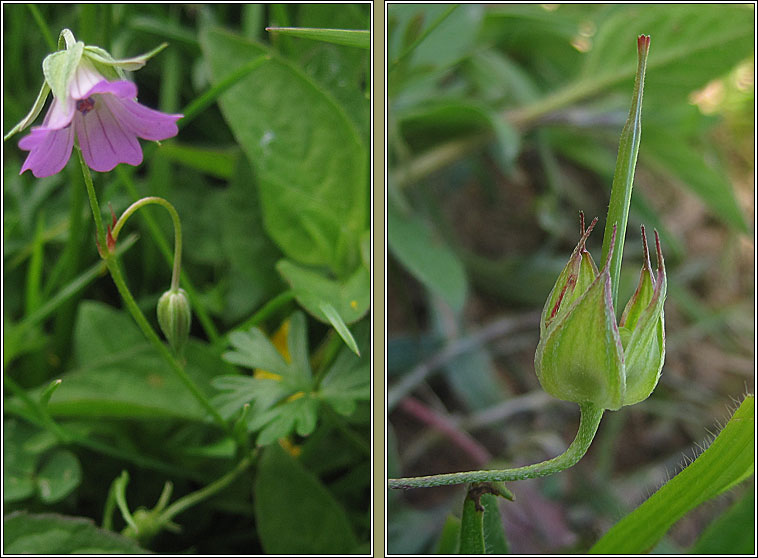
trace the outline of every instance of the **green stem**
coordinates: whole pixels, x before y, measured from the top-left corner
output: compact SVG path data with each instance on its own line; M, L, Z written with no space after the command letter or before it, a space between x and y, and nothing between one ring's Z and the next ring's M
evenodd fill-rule
M163 343L140 309L127 286L118 264L118 259L115 254L109 251L105 239L105 234L100 217L98 204L90 172L81 154L81 150L78 149L80 163L86 184L91 206L98 230L98 238L100 238L101 256L104 260L114 282L128 310L145 336L156 348L178 378L224 431L230 432L230 427L213 406L207 396L202 392L188 375L184 368ZM114 227L117 233L120 227L118 221Z
M108 257L105 261L114 282L129 311L147 339L153 344L178 378L213 418L221 428L229 433L230 427L213 406L207 396L202 392L188 375L182 366L161 340L140 309L128 288L118 265L118 261L113 257Z
M617 160L611 191L602 249L601 261L605 261L610 249L613 226L618 225L614 251L611 257L610 271L613 306L617 308L618 285L630 204L635 170L641 134L641 115L645 73L650 41L649 36L640 35L638 39L638 63L630 112L621 134Z
M441 486L475 482L496 482L513 481L548 476L569 468L578 462L587 451L595 435L604 411L600 408L591 403L580 404L581 416L579 428L575 439L564 453L552 459L539 463L518 468L498 470L474 471L397 479L389 479L388 484L389 488L400 489Z
M106 233L102 222L102 218L98 201L95 191L90 171L84 160L81 150L77 144L76 149L81 167L83 172L86 187L96 229L97 240L100 251L106 250Z
M181 268L182 240L181 224L179 216L174 206L164 199L156 196L152 196L143 198L129 206L122 214L113 228L112 233L115 242L118 238L118 234L125 224L129 217L142 207L151 204L156 204L162 206L170 213L174 227L174 237L175 241L174 250L174 255L171 286L172 291L178 291Z
M59 442L64 443L68 443L71 439L68 433L59 425L54 420L51 416L46 406L40 402L35 400L19 385L15 381L9 374L4 373L3 378L4 386L8 387L17 397L22 400L32 413L35 418L46 428L55 435Z
M214 495L228 486L254 462L255 454L250 454L240 461L234 469L222 477L212 483L201 489L185 496L176 501L171 505L160 515L158 520L159 524L164 524L170 522L172 518L181 513L185 510Z
M195 288L185 271L181 272L181 284L187 293L194 312L198 319L205 333L212 344L218 343L220 336L202 301L198 296ZM167 262L171 265L171 255L169 246L162 232L150 214L146 213L143 217L153 239ZM115 169L125 189L136 201L141 198L131 178L129 170L120 165ZM146 150L151 149L153 145L147 145Z

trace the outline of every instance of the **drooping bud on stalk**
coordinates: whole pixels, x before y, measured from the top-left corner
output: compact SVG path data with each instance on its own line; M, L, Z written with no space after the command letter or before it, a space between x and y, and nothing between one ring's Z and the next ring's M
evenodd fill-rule
M159 325L175 354L180 355L188 339L191 323L191 313L190 304L186 293L183 289L179 289L166 291L160 298L157 307L157 314Z

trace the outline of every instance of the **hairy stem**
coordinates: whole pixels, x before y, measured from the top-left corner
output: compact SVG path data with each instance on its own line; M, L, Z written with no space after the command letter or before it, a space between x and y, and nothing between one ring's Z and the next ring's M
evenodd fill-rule
M579 428L575 439L564 453L552 459L540 463L512 469L474 471L415 477L395 479L389 479L388 486L393 489L404 489L450 485L475 482L496 482L513 481L548 476L566 469L577 463L583 456L589 447L596 432L603 414L603 409L591 403L580 404L581 416Z

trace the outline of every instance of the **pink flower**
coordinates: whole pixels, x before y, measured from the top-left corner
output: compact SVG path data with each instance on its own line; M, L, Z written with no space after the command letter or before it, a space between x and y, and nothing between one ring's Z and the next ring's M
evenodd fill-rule
M63 101L55 96L42 124L31 129L31 133L19 141L20 148L29 152L20 172L30 169L36 178L54 175L64 168L70 157L75 137L88 166L98 172L111 171L119 162L138 166L144 158L137 137L149 140L162 140L175 136L178 132L176 121L184 115L178 114L166 114L146 107L136 101L137 89L135 84L125 80L109 81L101 75L90 62L82 58L68 86L68 94Z

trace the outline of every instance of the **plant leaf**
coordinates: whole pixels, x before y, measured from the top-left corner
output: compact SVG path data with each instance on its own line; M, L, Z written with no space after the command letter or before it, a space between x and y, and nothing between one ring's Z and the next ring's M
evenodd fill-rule
M280 27L267 27L266 30L272 33L278 33L291 36L316 40L344 46L351 46L366 49L370 49L370 31L366 30L331 29L319 28Z
M664 485L645 502L611 528L589 551L593 554L638 554L648 552L666 533L676 521L704 502L728 490L754 473L754 395L746 397L725 427L708 448L693 463Z
M321 302L318 307L326 317L349 348L358 356L360 356L360 352L350 331L339 314L331 304Z
M318 271L301 266L289 260L282 260L277 263L276 268L292 289L299 304L315 318L325 323L332 323L322 309L320 304L328 304L332 306L346 324L353 324L364 316L370 307L370 274L364 265L359 266L352 275L343 281L331 279Z
M319 479L307 470L276 443L264 449L255 482L255 512L257 529L265 552L271 554L345 554L353 552L357 542L344 509L338 503Z
M387 208L387 239L389 250L409 272L434 293L442 298L457 312L462 308L465 300L467 287L463 266L453 251L419 220L411 216L406 216L390 201Z
M748 555L753 553L755 546L755 493L750 489L745 495L730 508L723 513L710 524L698 539L695 545L687 552L692 555L712 555L743 554Z
M57 502L65 498L81 483L82 477L81 466L77 457L70 451L63 449L58 449L47 459L37 474L36 479L37 489L41 500L48 504Z
M30 554L34 555L55 554L145 554L150 552L140 547L134 540L109 531L99 529L91 519L53 514L32 514L25 511L17 511L5 516L3 524L3 552L9 554Z
M296 67L259 45L223 31L209 30L202 33L201 44L215 84L251 58L269 54L269 59L220 96L219 105L227 122L254 169L258 183L265 229L284 253L299 263L328 266L340 277L354 269L359 260L358 237L366 227L367 213L368 150L354 125L329 94Z

